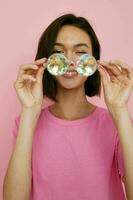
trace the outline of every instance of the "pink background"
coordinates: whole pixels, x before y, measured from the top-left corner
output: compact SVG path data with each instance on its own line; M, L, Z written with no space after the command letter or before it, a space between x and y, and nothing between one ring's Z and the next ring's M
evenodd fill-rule
M0 53L1 61L0 70L1 68L0 77L0 89L1 93L0 98L1 113L0 118L0 186L0 200L2 200L2 184L6 169L8 164L12 149L11 136L15 118L19 113L21 108L13 84L16 79L19 65L33 61L36 53L38 41L41 34L51 21L63 14L71 12L84 17L88 18L94 29L99 39L102 48L101 59L105 60L118 59L122 60L132 67L133 65L133 54L132 56L133 48L133 28L132 24L133 14L132 9L133 5L132 0L105 0L95 1L85 0L79 1L75 0L71 1L72 0L45 1L40 0L28 1L25 0L21 1L16 0L12 1L4 0L6 1L1 1L0 12L0 22L1 26L0 33ZM101 98L89 98L90 101L101 106L106 107L103 96L103 91ZM133 117L133 93L129 101L129 105L130 111Z

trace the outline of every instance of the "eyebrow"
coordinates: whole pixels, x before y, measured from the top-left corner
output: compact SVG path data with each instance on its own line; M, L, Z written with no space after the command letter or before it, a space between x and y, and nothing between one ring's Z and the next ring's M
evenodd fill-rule
M77 43L79 44L75 44L74 47L77 47L84 46L88 48L90 47L85 43ZM54 44L60 46L64 47L65 46L61 43L56 43Z

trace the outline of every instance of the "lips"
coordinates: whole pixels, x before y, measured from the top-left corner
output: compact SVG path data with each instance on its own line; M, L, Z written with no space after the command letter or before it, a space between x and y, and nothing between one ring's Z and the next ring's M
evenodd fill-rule
M67 78L73 78L78 75L78 72L75 70L70 70L66 71L66 72L63 76Z
M75 70L67 70L67 72L78 72Z

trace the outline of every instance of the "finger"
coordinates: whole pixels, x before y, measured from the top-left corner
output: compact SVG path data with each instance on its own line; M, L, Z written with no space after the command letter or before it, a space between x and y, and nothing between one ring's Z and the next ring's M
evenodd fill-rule
M111 82L117 82L117 83L121 80L121 76L117 76L112 73L112 72L108 70L108 72L110 79ZM118 77L119 77L119 78L118 79Z
M22 70L33 69L38 69L38 66L35 64L30 63L28 64L24 64L20 66L21 71Z
M114 68L115 66L120 68L122 69L121 70L120 73L116 74L115 73L113 74L119 77L120 76L126 76L127 78L129 73L126 68L122 68L121 67L120 65L111 63L111 64Z
M123 83L122 84L129 82L128 81L127 73L123 72L122 72L118 75L117 75L114 73L112 73L114 72L108 69L106 69L110 77L111 82Z
M25 74L28 70L30 71L31 69L31 71L39 69L38 68L38 66L34 64L24 64L26 65L21 65L19 69L18 76L19 77L20 77Z
M100 65L98 65L98 70L100 73L102 82L104 87L106 87L109 82L109 78L107 77L107 73L106 73L104 68Z
M111 63L110 65L109 62L104 61L100 61L97 63L99 63L108 70L110 70L113 74L117 76L118 75L121 73L121 68L118 67L118 66Z
M41 84L42 83L42 79L44 71L46 67L44 66L45 67L41 67L38 71L36 76L37 82Z
M106 69L107 75L108 73L110 80L112 77L116 77L112 72L112 71L108 69Z
M46 56L45 58L42 58L38 60L33 61L33 64L40 65L47 61L47 60Z
M124 76L128 76L128 74L127 70L123 68L123 69L119 66L118 65L118 64L113 63L115 64L111 63L110 62L111 68L109 67L106 68L109 74L112 75L116 76L117 77ZM118 70L119 69L121 70Z
M120 66L120 68L124 68L125 69L129 68L129 66L127 64L120 60L110 60L109 63L115 64Z
M38 65L45 63L47 60L47 58L43 58L41 59L40 59L28 64L21 65L18 73L18 77L19 77L24 74L26 74L24 73L28 71L27 70L31 69L36 70L40 67Z
M104 68L101 64L101 68L105 71L103 72L106 72L106 77L107 75L109 80L110 79L112 75L113 76L114 76L112 72L106 68Z
M24 84L27 88L30 86L28 86L31 82L35 82L37 80L35 78L30 75L23 75L18 79L16 80L15 84L15 88L20 88L24 86Z
M32 75L25 74L24 76L23 74L19 80L21 83L23 80L27 80L36 81L36 77L35 79Z
M124 67L123 69L119 66L117 66L119 65L115 63L114 65L113 62L109 64L107 62L104 64L101 65L103 66L104 65L110 76L111 80L111 81L115 79L115 81L118 80L121 82L125 81L126 78L126 81L128 77L129 79L128 74L128 73L126 69ZM116 79L113 77L111 76L116 76L117 79Z
M109 63L116 64L121 68L122 72L126 74L127 72L127 75L130 79L133 75L133 69L130 67L128 67L130 66L125 63L119 60L111 60L113 61L109 61L111 62Z

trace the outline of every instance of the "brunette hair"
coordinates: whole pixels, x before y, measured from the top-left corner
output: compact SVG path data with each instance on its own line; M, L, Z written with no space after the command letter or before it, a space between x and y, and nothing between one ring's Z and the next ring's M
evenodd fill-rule
M101 48L97 37L92 27L88 21L88 20L83 17L77 16L71 13L70 14L66 14L59 17L52 22L45 30L42 34L39 40L38 45L37 51L36 55L35 60L45 57L47 58L52 54L58 33L63 26L66 25L71 25L79 28L85 31L89 36L91 40L92 46L92 55L94 56L96 60L100 60L100 50ZM100 96L101 92L101 79L100 74L98 70L96 70L96 71L93 75L89 76L85 82L85 94L90 97L95 96ZM57 102L56 96L57 92L57 84L55 80L52 75L48 72L47 67L44 71L43 77L42 82L43 80L43 96L45 96Z

